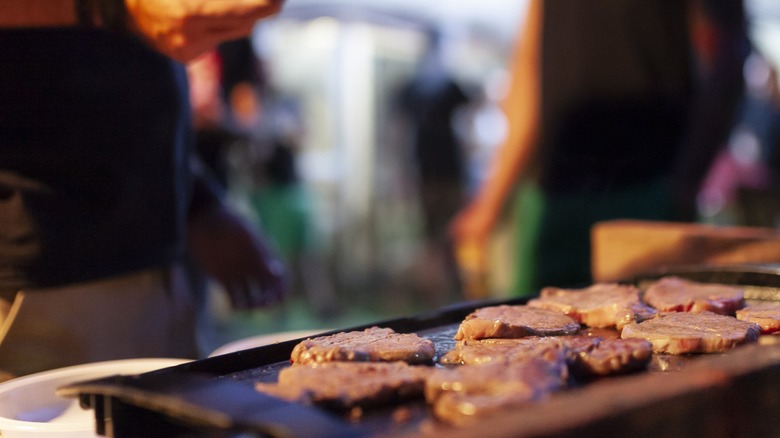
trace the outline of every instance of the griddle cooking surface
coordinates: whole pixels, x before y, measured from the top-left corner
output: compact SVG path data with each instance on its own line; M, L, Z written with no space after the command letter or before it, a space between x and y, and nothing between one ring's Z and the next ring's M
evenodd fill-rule
M180 407L187 404L198 407L212 386L220 387L220 383L253 389L244 395L252 398L254 382L276 382L279 371L290 365L289 359L292 349L301 340L292 340L276 344L241 351L185 364L155 373L142 374L131 380L118 379L106 387L86 384L69 387L70 395L77 394L84 400L92 400L91 406L100 405L100 397L112 398L119 405L135 404L151 411L155 418L170 416L176 423L187 424L193 421L189 412ZM418 435L421 430L450 434L453 430L434 422L424 401L394 407L363 412L358 421L351 421L348 416L336 415L335 420L345 425L344 433L370 436ZM432 340L436 347L436 360L455 346L454 336L460 323L466 315L476 308L499 304L524 304L527 299L462 303L420 316L387 321L323 333L330 334L340 331L355 331L374 326L391 328L400 333L414 333ZM747 285L749 299L780 300L780 271L775 267L730 268L685 269L632 280L637 285L662 275L676 275L696 281L717 283ZM682 356L655 355L647 370L638 374L652 375L665 381L665 375L672 376L694 364L702 355ZM206 376L205 393L200 395L200 383L195 382L190 389L185 384L182 393L170 394L164 386L155 391L155 384L147 374L153 374L157 380L163 380L166 374L187 377L191 374ZM553 400L561 398L560 402L576 396L579 391L565 391L553 395ZM602 387L610 383L622 381L622 376L603 379L592 386ZM167 400L168 404L158 405L146 402L149 398ZM129 386L134 397L123 396L123 385ZM304 410L333 414L314 407L300 407ZM229 417L239 418L242 413L220 412ZM144 421L139 412L134 412L133 421ZM703 355L712 358L730 355L726 353ZM187 392L199 393L200 398L192 400ZM152 394L137 394L138 386ZM201 430L203 425L191 424L193 430ZM594 382L581 382L585 387ZM238 426L248 424L237 421ZM208 406L214 410L220 407Z

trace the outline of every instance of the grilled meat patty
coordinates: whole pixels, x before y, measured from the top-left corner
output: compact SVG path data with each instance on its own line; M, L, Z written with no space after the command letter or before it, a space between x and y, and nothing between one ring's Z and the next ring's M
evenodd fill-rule
M761 327L762 333L768 334L773 333L780 332L780 303L776 302L764 302L762 303L752 304L736 311L736 318L740 320L756 323Z
M504 339L497 338L476 340L468 339L456 342L456 346L439 359L442 364L480 365L490 362L515 362L534 357L543 357L551 350L564 351L569 355L575 355L592 348L600 342L601 338L581 336L557 336L545 337L532 336L524 338Z
M742 288L734 286L715 284L707 284L695 282L677 277L664 277L647 287L643 297L644 302L662 312L696 312L707 311L718 314L733 316L737 310L744 306L744 292Z
M639 338L644 339L652 343L654 352L674 354L723 352L743 343L755 341L758 337L761 330L758 324L739 320L733 317L707 312L695 313L681 312L662 313L652 319L639 323L628 324L623 329L621 335L623 339Z
M335 410L348 410L355 407L376 407L416 398L422 398L426 379L435 369L429 366L413 366L403 362L329 362L300 366L291 366L280 371L277 383L256 383L255 387L259 391L285 400L321 406Z
M563 351L571 374L585 378L622 374L645 368L652 358L652 343L642 339L605 339L597 337L577 335L573 336L539 337L530 337L515 339L491 339L458 341L453 349L448 352L440 359L441 363L448 365L457 364L476 365L494 362L516 362L535 357L544 357L555 351Z
M291 353L291 362L295 365L336 361L361 361L365 362L392 361L402 361L412 364L418 364L431 363L435 355L435 347L432 341L414 334L402 334L388 328L371 327L362 331L343 332L335 334L307 339L296 345Z
M544 336L567 335L575 334L580 328L579 323L571 318L559 312L521 305L501 305L481 308L468 315L461 323L454 337L454 340L496 338L519 338L529 336Z
M584 350L572 356L569 367L573 375L585 377L605 376L623 374L646 368L652 358L653 348L649 341L642 339L605 339L598 343L595 347Z
M592 378L631 372L648 366L654 352L676 354L720 352L757 339L762 329L757 323L765 321L766 330L780 330L780 305L742 309L737 314L747 321L706 311L696 313L707 305L719 309L733 308L734 295L704 293L705 288L691 287L690 282L669 278L656 283L656 292L649 297L658 297L682 283L688 291L697 289L704 305L693 299L678 310L698 309L690 312L658 312L641 299L637 287L616 284L597 284L584 289L547 288L527 305L502 305L479 308L468 315L457 328L455 347L439 360L448 367L417 366L409 364L431 364L435 355L434 342L414 334L402 334L380 327L307 339L296 346L291 355L292 366L280 371L278 383L257 383L257 390L287 400L316 405L341 411L387 405L424 396L436 418L447 423L460 424L512 407L540 400L568 386L570 376ZM730 288L717 286L721 292Z
M607 327L616 327L619 331L626 324L651 318L656 312L641 302L638 289L634 286L611 283L599 283L583 289L564 289L553 287L544 288L540 293L539 297L529 301L528 306L553 310L566 314L580 323L590 327L602 328Z
M514 362L495 361L480 365L464 365L449 369L438 369L426 380L425 397L437 419L453 424L463 424L474 418L480 417L508 407L540 400L552 393L566 387L568 376L564 352L559 349L551 349L543 356L529 358Z

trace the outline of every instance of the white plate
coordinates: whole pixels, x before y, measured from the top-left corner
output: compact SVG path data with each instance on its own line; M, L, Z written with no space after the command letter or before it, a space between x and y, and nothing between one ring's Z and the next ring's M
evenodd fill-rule
M315 329L313 330L302 330L282 332L251 337L242 339L228 343L218 348L208 356L211 357L221 355L251 348L273 344L290 340L309 337L330 331L332 329Z
M94 422L94 413L90 410L85 410L80 407L77 400L57 396L55 392L60 387L80 381L96 379L119 374L132 375L176 365L190 361L185 359L157 358L132 359L101 362L72 366L20 377L0 383L0 434L3 438L30 437L47 437L68 438L95 437Z

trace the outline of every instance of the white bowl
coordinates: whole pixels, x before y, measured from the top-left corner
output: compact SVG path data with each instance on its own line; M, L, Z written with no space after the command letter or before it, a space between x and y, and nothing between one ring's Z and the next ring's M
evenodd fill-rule
M78 400L58 396L55 392L58 388L76 382L95 379L119 374L132 375L176 365L190 361L183 359L157 358L149 359L131 359L100 362L61 368L16 378L0 384L0 436L4 438L14 438L47 437L68 438L95 437L94 414L91 410L84 410L79 405Z
M221 355L251 348L273 344L295 339L310 337L316 335L332 330L330 329L317 329L313 330L302 330L281 332L245 338L230 342L214 350L209 356L210 357Z

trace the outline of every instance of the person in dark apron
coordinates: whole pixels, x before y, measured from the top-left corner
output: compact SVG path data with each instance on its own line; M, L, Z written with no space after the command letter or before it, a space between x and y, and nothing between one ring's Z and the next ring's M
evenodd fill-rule
M167 12L197 10L199 1L135 4L128 10L121 1L79 2L54 0L10 1L0 5L0 184L0 369L16 376L84 362L137 357L198 358L199 316L205 298L194 292L189 260L194 259L197 267L223 283L235 305L245 308L276 303L284 293L283 270L260 236L229 210L193 153L191 120L186 76L182 63L224 39L248 32L255 21L278 11L281 2L219 2L223 9L210 11L214 15L192 17L203 28L177 29Z

